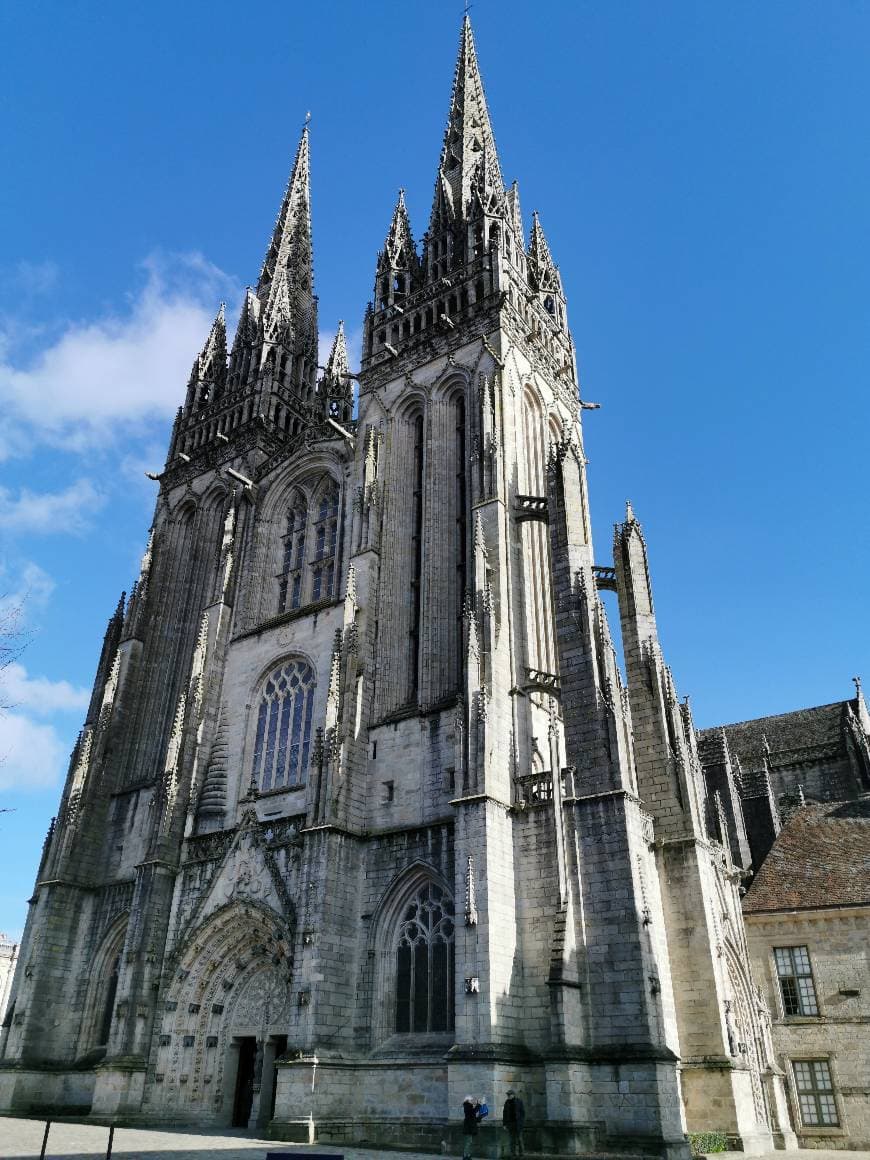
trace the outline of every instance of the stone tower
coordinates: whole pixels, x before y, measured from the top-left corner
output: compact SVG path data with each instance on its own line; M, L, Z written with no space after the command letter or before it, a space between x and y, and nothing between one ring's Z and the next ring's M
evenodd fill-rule
M222 309L195 364L174 429L140 578L109 622L88 717L73 756L57 822L46 843L4 1033L0 1104L150 1120L249 1125L287 1137L431 1145L456 1134L463 1095L522 1090L532 1142L553 1152L641 1146L665 1157L686 1155L685 1130L722 1129L751 1151L789 1129L757 994L749 975L737 891L739 834L702 776L691 719L660 656L643 536L631 511L616 533L614 563L599 567L593 557L576 369L562 281L536 214L527 244L517 185L505 189L468 18L464 21L428 230L417 245L401 193L377 262L359 373L351 371L341 324L325 368L318 368L306 130L255 291L248 290L229 357ZM618 591L628 686L621 679L600 590ZM496 1132L484 1130L482 1150L496 1155Z

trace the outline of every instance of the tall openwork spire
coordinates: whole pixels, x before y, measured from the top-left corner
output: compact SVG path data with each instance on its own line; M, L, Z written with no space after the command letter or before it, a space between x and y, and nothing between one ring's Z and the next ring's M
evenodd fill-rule
M257 295L267 310L273 303L273 299L290 289L310 293L313 285L312 245L311 238L309 132L307 125L303 130L290 177L257 285Z
M502 191L503 186L492 128L477 60L470 20L467 13L463 20L458 58L454 76L450 107L436 183L431 228L436 229L442 225L444 216L454 220L463 216L471 196L473 183L484 171L487 185Z

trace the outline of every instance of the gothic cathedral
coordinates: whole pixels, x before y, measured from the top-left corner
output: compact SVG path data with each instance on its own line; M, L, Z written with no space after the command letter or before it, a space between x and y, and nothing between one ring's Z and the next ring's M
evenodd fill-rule
M319 367L310 218L308 133L304 131L256 289L248 291L229 354L222 311L196 360L174 428L140 576L109 622L87 718L73 754L57 820L47 838L0 1047L0 1108L146 1121L245 1126L286 1139L453 1147L466 1092L487 1096L495 1111L511 1086L525 1099L529 1147L564 1154L605 1149L687 1157L686 1131L719 1130L749 1152L794 1140L770 1040L768 1013L749 970L732 833L736 821L703 775L693 723L660 653L643 530L629 507L605 565L593 556L576 365L562 282L537 215L527 242L517 186L504 187L468 18L464 21L428 230L418 245L400 195L377 265L359 369L351 368L341 326L325 367ZM617 593L627 681L623 682L602 601L602 589ZM495 1155L497 1132L483 1128L480 1153Z

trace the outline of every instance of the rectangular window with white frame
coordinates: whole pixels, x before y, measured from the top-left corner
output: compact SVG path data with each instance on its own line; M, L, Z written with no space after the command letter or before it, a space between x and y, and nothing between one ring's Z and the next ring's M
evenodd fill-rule
M825 1059L792 1061L793 1072L801 1122L804 1127L839 1127L839 1119L829 1061Z
M807 946L773 948L782 1001L783 1013L787 1016L817 1016L819 1011Z

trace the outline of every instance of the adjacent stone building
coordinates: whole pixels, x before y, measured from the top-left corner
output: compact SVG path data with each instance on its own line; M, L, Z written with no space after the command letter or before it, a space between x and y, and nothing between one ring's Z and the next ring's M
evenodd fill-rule
M753 968L773 1016L772 1035L778 1063L787 1076L794 1123L802 1147L870 1149L870 796L846 801L803 804L787 821L743 902Z
M418 244L400 194L376 267L359 371L351 368L341 325L326 367L318 367L307 130L302 138L256 288L248 291L229 351L222 309L194 365L172 435L140 578L109 621L84 727L42 858L0 1047L0 1108L143 1120L248 1125L293 1139L400 1143L436 1149L457 1136L464 1094L475 1091L497 1106L510 1085L523 1093L529 1145L557 1152L642 1148L662 1157L687 1156L686 1131L719 1130L750 1153L794 1141L765 998L753 978L740 897L754 839L742 805L750 797L725 733L699 740L659 646L645 539L630 506L604 562L593 554L576 365L562 281L536 214L528 238L517 186L504 187L468 18L464 21L428 230ZM600 594L616 592L624 653L624 682ZM496 1125L484 1126L480 1154L497 1154ZM866 748L867 721L860 717L853 745Z
M0 931L0 1021L5 1014L8 1006L12 983L18 956L18 944Z

